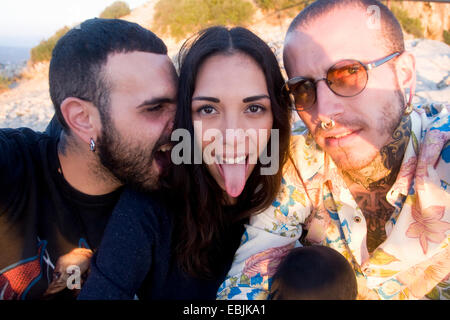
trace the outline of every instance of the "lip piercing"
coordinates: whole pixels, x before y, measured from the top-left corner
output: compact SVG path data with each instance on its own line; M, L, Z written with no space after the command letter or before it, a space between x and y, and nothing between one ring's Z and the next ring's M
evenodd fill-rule
M333 121L332 118L329 122L325 123L326 122L321 122L321 125L322 129L327 130L328 130L332 129L335 125L334 119Z

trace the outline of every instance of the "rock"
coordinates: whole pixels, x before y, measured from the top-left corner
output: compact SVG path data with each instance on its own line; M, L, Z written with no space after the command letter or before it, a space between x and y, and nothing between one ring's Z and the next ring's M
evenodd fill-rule
M436 85L438 89L442 89L448 87L450 84L450 73L445 77Z
M450 61L450 46L440 41L424 39L414 39L405 42L406 50L410 52L414 55L416 62L416 96L413 103L423 103L430 101L445 103L449 103L450 99L450 88L448 83L449 79Z

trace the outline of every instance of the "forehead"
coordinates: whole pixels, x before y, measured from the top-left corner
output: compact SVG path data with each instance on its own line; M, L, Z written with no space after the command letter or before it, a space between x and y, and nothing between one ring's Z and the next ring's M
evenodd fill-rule
M387 55L383 40L379 35L379 30L374 28L369 15L364 10L357 8L346 8L331 11L314 19L306 27L301 26L295 31L290 33L286 39L285 48L285 62L290 72L302 72L304 76L322 73L337 61L345 59L356 59L365 62L375 60Z
M220 95L227 91L229 95L249 94L249 92L258 94L263 93L267 93L267 87L264 74L259 65L252 58L245 54L241 53L235 53L231 55L224 55L220 54L209 57L200 67L197 75L195 93L200 94L204 93Z
M144 100L158 96L175 95L176 75L174 67L167 55L136 51L128 53L116 53L109 56L106 64L103 70L106 76L107 82L111 85L113 93L122 93L134 98L134 100L142 102Z

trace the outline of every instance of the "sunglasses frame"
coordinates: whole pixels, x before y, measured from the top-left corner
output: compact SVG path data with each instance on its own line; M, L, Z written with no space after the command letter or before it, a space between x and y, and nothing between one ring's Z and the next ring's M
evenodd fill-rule
M365 64L355 59L345 59L338 61L331 66L327 71L327 77L330 70L337 64L343 61L347 60L356 62L363 66L366 71L366 82L364 86L360 91L353 95L348 96L346 95L342 95L334 91L330 86L330 81L326 78L321 78L316 80L309 78L299 76L288 79L282 87L282 91L286 93L290 96L292 102L295 107L295 98L292 92L290 92L289 86L292 86L296 84L301 81L308 81L314 85L314 99L313 103L309 106L301 109L294 107L295 110L300 111L304 111L310 109L315 103L317 99L317 82L324 80L327 86L332 92L338 96L343 97L353 97L360 94L365 88L368 82L368 71L377 67L400 55L402 52L396 52L394 53L382 58L367 64Z

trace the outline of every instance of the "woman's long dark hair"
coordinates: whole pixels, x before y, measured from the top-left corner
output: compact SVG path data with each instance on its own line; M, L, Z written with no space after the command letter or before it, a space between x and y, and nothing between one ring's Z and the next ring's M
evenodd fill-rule
M242 53L252 58L262 70L265 76L273 114L273 129L279 129L279 169L275 175L261 175L260 171L262 164L258 162L247 181L244 189L232 210L227 210L224 198L224 192L212 177L204 164L194 164L193 154L191 163L174 166L171 177L177 194L182 197L182 203L176 211L174 238L174 250L177 261L183 270L194 276L212 277L217 273L212 266L214 258L220 256L221 241L229 226L265 209L272 203L280 188L282 176L282 168L287 158L290 135L290 111L288 102L280 95L284 80L275 55L266 43L250 31L240 27L229 29L217 25L202 31L194 38L185 42L180 50L179 59L180 75L178 91L178 105L175 121L175 129L182 128L189 130L192 138L191 146L194 151L194 130L191 112L191 104L199 68L209 57L219 54L230 55L237 53ZM267 148L269 155L271 142L269 139Z

